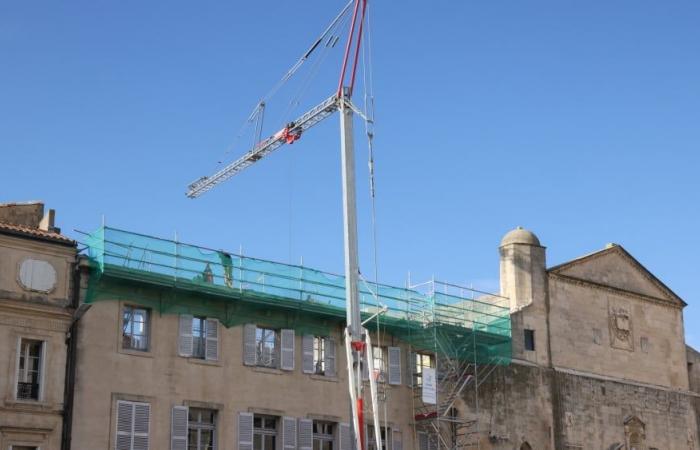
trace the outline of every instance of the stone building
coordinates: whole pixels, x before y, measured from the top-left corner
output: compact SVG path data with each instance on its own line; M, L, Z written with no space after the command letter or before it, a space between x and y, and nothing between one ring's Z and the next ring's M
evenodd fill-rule
M63 235L54 226L54 211L44 214L44 204L37 202L18 204L0 204L0 450L60 450L64 424L63 420L66 401L65 381L68 347L66 343L73 316L73 276L77 258L76 243Z
M488 441L482 448L513 449L662 449L675 450L696 449L698 444L698 353L686 346L684 340L683 301L619 245L610 244L601 250L554 267L546 268L545 249L534 234L521 228L506 234L501 243L501 293L510 298L513 340L513 360L509 366L498 368L479 391L481 421L490 424ZM465 398L465 409L473 409L474 398Z
M340 277L297 266L290 266L107 228L84 238L90 252L78 262L75 244L53 227L53 211L44 216L42 204L0 206L0 343L0 393L0 450L49 449L350 450L347 363L343 337L343 281ZM700 354L684 344L683 301L618 244L548 269L545 248L533 233L519 228L505 235L500 246L500 295L473 299L448 292L448 284L426 297L417 290L377 286L374 300L368 286L361 287L366 318L379 311L382 322L368 333L378 348L371 354L382 408L377 421L367 412L367 450L378 450L374 424L385 441L380 450L505 449L685 450L698 448ZM423 381L437 365L437 406L426 400ZM433 300L432 310L411 310L417 299ZM390 308L385 314L374 302L377 298ZM427 341L432 334L445 333L442 340ZM466 344L451 355L449 345Z

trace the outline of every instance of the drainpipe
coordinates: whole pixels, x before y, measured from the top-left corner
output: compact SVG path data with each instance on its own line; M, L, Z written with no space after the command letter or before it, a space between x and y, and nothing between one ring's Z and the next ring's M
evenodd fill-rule
M63 421L61 445L61 450L71 450L73 408L74 404L74 390L76 370L77 354L77 341L78 323L83 314L89 309L89 305L80 304L80 297L81 283L83 275L83 270L81 266L81 257L77 256L73 268L72 279L71 306L74 310L73 317L66 338L67 353L66 358L66 367L64 379L64 396Z

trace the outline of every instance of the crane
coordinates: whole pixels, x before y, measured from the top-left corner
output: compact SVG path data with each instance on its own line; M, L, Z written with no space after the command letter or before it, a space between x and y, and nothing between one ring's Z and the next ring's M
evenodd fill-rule
M345 11L352 5L351 21L341 67L339 83L335 93L269 137L260 141L241 157L210 176L201 177L189 185L186 195L190 198L197 198L260 160L286 144L292 144L301 138L303 133L338 111L340 118L340 134L342 173L342 190L344 245L344 258L346 289L346 318L345 343L348 362L348 385L352 415L352 439L357 450L364 450L365 443L363 416L364 412L362 372L362 365L366 362L372 374L372 357L367 357L369 336L365 332L361 319L358 292L358 263L356 193L353 118L354 113L363 114L351 101L354 87L367 8L367 0L351 0L321 36L283 78L288 78L320 43ZM379 425L375 379L370 377L374 423ZM382 449L380 427L375 425L375 437L378 447Z

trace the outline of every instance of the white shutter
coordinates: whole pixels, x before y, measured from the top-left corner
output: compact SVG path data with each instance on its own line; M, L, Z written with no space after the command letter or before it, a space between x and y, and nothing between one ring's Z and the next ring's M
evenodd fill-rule
M245 365L253 366L257 364L256 351L256 325L252 324L246 324L244 327L244 344L243 361ZM251 439L251 446L252 444L252 437Z
M389 384L394 385L401 385L401 347L388 347L388 380Z
M297 422L296 418L292 417L282 417L282 441L284 450L297 450Z
M310 419L299 419L298 424L298 450L312 450L313 444L313 421Z
M133 439L133 450L149 450L149 437L150 415L150 405L146 403L134 403L134 416Z
M117 401L117 419L116 444L115 446L116 450L132 450L133 422L133 406L132 402L125 401Z
M219 321L216 319L206 318L206 333L205 356L206 360L218 360L219 334Z
M311 374L315 373L314 360L314 335L302 335L302 372L304 373Z
M182 314L179 318L179 328L178 351L180 356L188 357L192 356L193 350L192 323L193 317L192 315Z
M353 450L351 440L350 425L347 423L339 423L339 429L338 434L339 444L338 446L339 450Z
M403 450L403 442L402 435L401 431L394 430L392 434L393 439L392 440L392 450Z
M238 450L253 450L253 414L251 413L240 412L238 420Z
M325 360L325 376L334 377L336 376L336 370L335 366L336 362L336 348L334 339L330 338L325 338L325 352L324 356Z
M294 355L295 339L295 333L293 329L281 329L281 361L280 368L284 370L294 370L295 354Z
M172 408L171 421L171 450L187 450L188 426L188 407L184 406L175 406Z

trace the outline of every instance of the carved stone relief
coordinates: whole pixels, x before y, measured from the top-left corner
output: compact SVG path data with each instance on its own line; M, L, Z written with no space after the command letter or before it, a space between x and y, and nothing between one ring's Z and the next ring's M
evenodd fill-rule
M618 305L611 305L609 309L609 324L611 345L613 348L626 349L624 350L634 351L634 341L633 330L630 311L629 307Z

